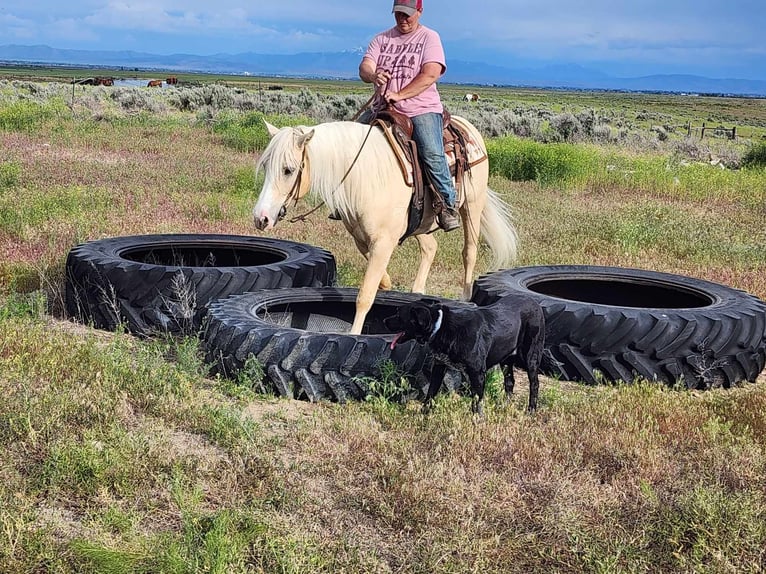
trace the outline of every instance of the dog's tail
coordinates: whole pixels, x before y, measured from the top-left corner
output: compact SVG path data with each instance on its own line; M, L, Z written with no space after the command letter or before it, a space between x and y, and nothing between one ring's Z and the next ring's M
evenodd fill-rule
M493 261L492 268L497 269L508 267L517 257L518 237L510 206L503 201L498 194L488 187L487 192L487 204L481 216L481 233L482 237L489 247L493 255Z

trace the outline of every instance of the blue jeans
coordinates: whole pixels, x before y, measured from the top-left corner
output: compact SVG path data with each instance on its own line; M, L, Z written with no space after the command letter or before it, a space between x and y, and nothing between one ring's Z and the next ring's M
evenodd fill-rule
M413 128L413 137L417 146L418 156L428 176L436 189L443 197L448 206L454 207L456 202L456 193L445 154L443 142L443 115L438 113L427 113L411 117Z

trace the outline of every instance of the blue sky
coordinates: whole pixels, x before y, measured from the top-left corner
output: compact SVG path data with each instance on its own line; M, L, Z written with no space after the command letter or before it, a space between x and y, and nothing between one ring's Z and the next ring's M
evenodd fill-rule
M538 67L555 64L575 64L623 77L661 73L692 74L718 78L766 79L766 2L760 0L489 0L483 1L425 0L421 22L441 32L448 59L486 62L513 68ZM47 45L56 48L95 50L132 50L162 54L183 53L205 55L225 53L293 54L303 52L352 50L367 44L374 33L393 24L390 0L254 0L105 0L2 0L0 4L0 44Z

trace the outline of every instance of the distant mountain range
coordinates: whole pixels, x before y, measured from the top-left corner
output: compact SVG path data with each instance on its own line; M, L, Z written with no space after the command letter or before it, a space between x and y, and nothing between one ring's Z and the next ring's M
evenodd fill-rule
M207 56L184 54L161 55L130 51L95 51L58 49L45 46L1 45L0 50L0 63L10 64L71 65L87 67L106 67L133 70L159 70L281 77L301 77L343 79L356 79L361 51L317 53L302 53L290 55L268 55L249 52L236 54L218 54ZM687 93L766 97L766 80L722 79L690 75L656 75L637 77L616 77L578 65L560 65L537 68L512 68L502 65L462 61L451 59L443 82L462 84L605 90Z

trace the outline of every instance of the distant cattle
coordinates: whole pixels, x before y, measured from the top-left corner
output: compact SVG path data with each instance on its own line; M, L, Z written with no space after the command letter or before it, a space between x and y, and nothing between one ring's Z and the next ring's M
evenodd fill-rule
M473 93L466 93L464 97L464 101L479 101L480 97L479 94Z
M163 81L161 80L150 80L147 85L147 87L161 87L163 83Z
M165 81L166 84L169 85L175 85L179 82L178 81L177 77L168 77Z

